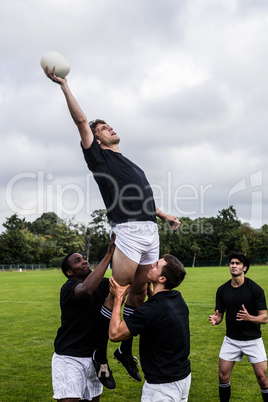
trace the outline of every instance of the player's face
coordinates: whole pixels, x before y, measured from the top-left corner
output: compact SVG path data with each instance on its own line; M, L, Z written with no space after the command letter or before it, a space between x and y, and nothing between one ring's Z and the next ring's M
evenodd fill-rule
M120 139L116 132L114 131L112 127L111 127L107 124L98 124L95 130L95 134L98 142L103 145L109 147L109 145L118 144L120 141Z
M78 253L75 253L70 256L68 260L70 267L70 268L67 272L67 274L73 276L77 278L82 279L86 278L91 271L88 261L85 260L82 255Z
M241 275L245 272L247 268L243 265L243 263L238 260L239 259L233 258L230 262L230 272L232 276L237 277Z
M166 262L163 257L162 259L159 259L156 263L152 264L150 269L147 275L148 278L151 282L156 283L158 282L160 276L162 276L162 268L166 263Z

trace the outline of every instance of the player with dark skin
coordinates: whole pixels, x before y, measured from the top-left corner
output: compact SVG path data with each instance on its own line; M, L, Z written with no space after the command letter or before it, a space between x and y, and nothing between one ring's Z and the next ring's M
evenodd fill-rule
M61 317L61 325L58 331L54 344L55 348L55 352L52 359L52 378L54 395L54 399L63 402L78 401L82 399L86 401L98 402L102 391L102 387L96 375L92 360L92 355L96 346L96 333L99 311L103 302L109 293L109 286L108 279L103 279L105 273L108 267L113 255L115 247L115 236L113 235L108 245L107 251L104 257L97 267L92 271L88 262L80 253L73 253L66 256L62 263L62 271L67 278L67 282L62 286L60 295Z

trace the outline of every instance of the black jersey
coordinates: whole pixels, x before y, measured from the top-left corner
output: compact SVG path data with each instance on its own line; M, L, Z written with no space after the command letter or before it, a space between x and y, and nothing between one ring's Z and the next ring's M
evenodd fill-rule
M249 321L237 321L236 318L237 313L242 309L242 305L243 303L249 314L257 316L259 310L267 310L265 295L263 289L257 284L249 278L245 277L244 284L238 287L231 286L231 280L230 280L218 288L216 296L216 305L215 309L222 313L226 312L226 335L232 339L246 341L260 338L261 336L260 324L253 323Z
M62 286L60 294L61 320L61 326L58 330L54 344L56 353L60 355L65 355L79 357L91 357L96 347L95 331L96 323L101 308L109 292L109 280L106 278L102 279L101 283L92 295L77 300L74 295L74 289L80 282L69 278L66 283Z
M190 351L189 315L188 308L180 292L174 290L157 293L136 309L133 314L125 318L126 325L133 336L140 334L140 358L143 371L146 379L148 383L156 384L167 383L177 381L187 377L190 373L190 362L188 358Z
M131 221L151 221L156 222L156 212L152 189L143 171L136 165L121 154L108 149L102 149L94 138L92 145L87 149L82 148L89 170L91 170L98 185L107 210L107 216L111 225Z

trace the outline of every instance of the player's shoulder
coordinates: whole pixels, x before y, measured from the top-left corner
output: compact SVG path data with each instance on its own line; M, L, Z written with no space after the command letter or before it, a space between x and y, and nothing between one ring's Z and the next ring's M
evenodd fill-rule
M80 283L80 282L76 280L71 277L67 279L67 280L62 286L61 290L64 291L67 289L72 288L76 286Z
M170 299L171 298L178 299L183 299L183 297L181 293L181 292L176 289L172 289L169 294Z
M221 291L231 286L231 279L229 280L220 286L218 287L218 291Z
M156 305L158 304L159 306L170 305L170 303L174 303L184 301L184 300L181 294L178 290L173 289L167 292L165 291L156 293L156 294L149 299L147 300L150 301L151 306L152 304Z
M61 302L65 302L68 300L72 299L74 296L74 289L80 282L72 278L68 278L68 279L62 286L60 292L60 296Z
M85 154L92 152L94 152L96 150L100 151L101 149L101 148L98 143L95 137L94 135L91 143L90 146L85 148L82 143L82 140L80 143L82 149Z
M245 283L248 287L258 290L262 290L262 287L257 283L251 279L247 277L245 277Z

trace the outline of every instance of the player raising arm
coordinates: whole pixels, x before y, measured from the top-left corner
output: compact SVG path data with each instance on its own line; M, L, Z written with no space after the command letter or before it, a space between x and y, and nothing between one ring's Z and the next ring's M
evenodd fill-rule
M144 300L146 295L148 282L147 275L152 263L156 262L159 257L159 239L157 221L156 217L169 224L172 229L177 229L180 223L175 216L165 214L155 206L152 189L143 170L123 155L119 147L120 138L113 128L103 120L98 119L88 123L85 115L70 90L66 79L56 77L54 68L51 72L47 67L45 71L48 78L60 85L67 102L70 113L79 131L81 139L82 151L89 170L93 172L94 178L98 185L107 211L107 217L113 231L116 235L116 247L113 258L112 265L113 278L122 286L132 284L124 310L125 316L132 314L135 310ZM114 356L119 362L123 364L131 378L140 382L141 378L135 360L132 355L132 338L120 344L122 345L115 351ZM112 306L112 299L108 298L102 309L103 321L103 337L107 336ZM97 368L106 362L106 348L99 347L93 357Z

